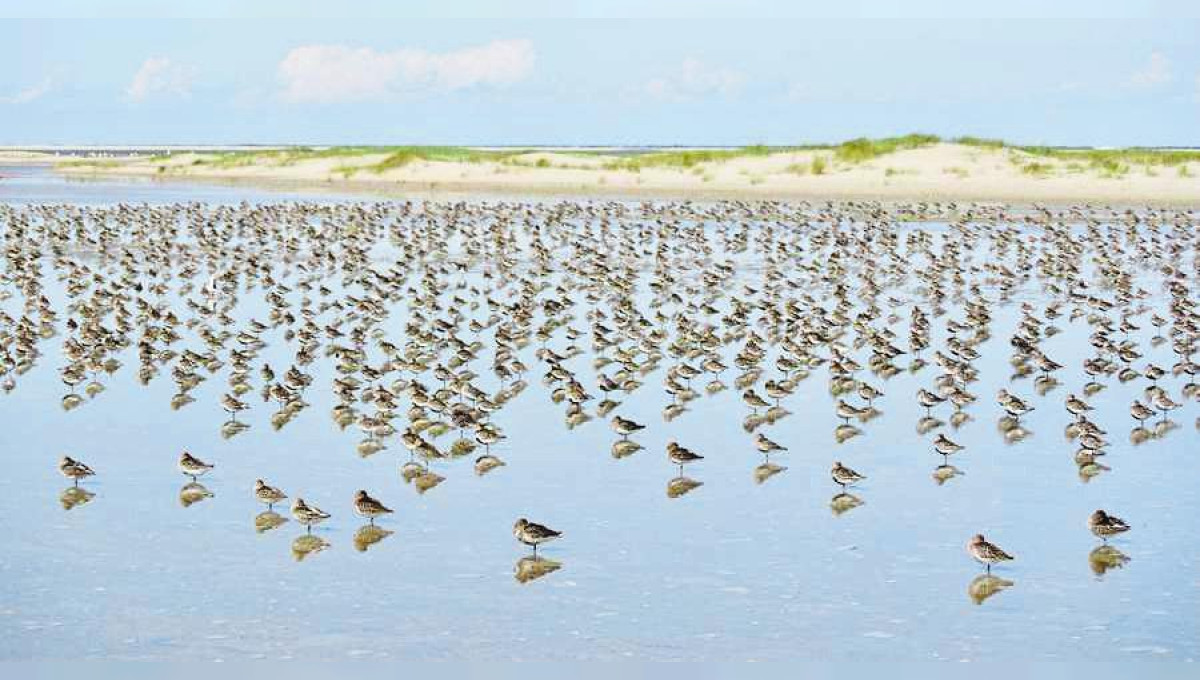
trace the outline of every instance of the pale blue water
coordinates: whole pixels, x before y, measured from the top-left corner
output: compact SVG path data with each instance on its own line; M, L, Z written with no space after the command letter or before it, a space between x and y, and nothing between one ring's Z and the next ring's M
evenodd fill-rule
M357 454L358 428L338 429L330 418L332 363L318 357L309 408L279 432L270 427L268 409L250 392L249 430L228 440L219 434L227 368L194 391L196 402L174 412L168 404L175 387L165 373L145 388L136 382L137 357L129 351L104 392L69 413L60 408L61 336L42 342L43 357L0 402L0 503L4 544L0 556L0 659L61 658L200 659L294 658L653 659L1195 659L1200 652L1199 452L1194 399L1172 415L1178 430L1134 447L1127 408L1146 383L1107 381L1109 388L1091 398L1092 419L1110 432L1109 472L1085 484L1077 475L1062 399L1087 382L1079 361L1090 353L1087 324L1058 319L1063 332L1041 343L1063 365L1060 388L1038 397L1029 379L1010 381L1009 342L1022 301L1045 302L1032 284L993 313L992 338L982 346L972 423L942 430L968 449L952 462L966 474L937 486L930 475L941 460L916 428L915 391L931 384L936 367L882 381L881 416L862 426L865 434L838 445L826 373L820 368L783 404L793 415L761 430L792 450L771 460L789 469L758 485L752 471L763 461L741 423L748 410L735 389L697 399L679 419L663 422L662 368L617 411L651 426L636 438L646 449L619 461L608 452L615 437L603 417L569 430L539 377L546 368L525 348L529 388L493 417L509 437L492 450L509 465L479 478L469 459L433 463L446 482L421 495L398 474L407 453L397 442L365 460ZM0 168L0 202L115 203L283 201L297 196L242 188L132 182L65 182L36 169ZM250 492L257 476L334 513L315 533L331 547L297 562L291 546L305 531L294 522L257 534L253 519L263 509ZM514 565L529 553L510 536L518 515L564 530L565 538L538 551L562 567L526 584L514 579ZM968 596L968 585L982 573L962 546L981 531L1018 557L994 572L1015 584L980 604ZM1100 506L1132 522L1135 530L1113 542L1131 561L1098 578L1088 561L1099 542L1086 530L1087 515ZM364 487L397 511L379 524L396 533L362 552L354 548L353 491ZM998 434L995 392L1003 386L1037 406L1023 421L1033 436L1010 446ZM175 460L184 448L218 466L202 483L215 496L184 508ZM100 473L82 486L95 497L67 512L59 496L68 485L54 467L63 453L85 460ZM666 485L678 473L662 452L672 438L707 456L686 473L705 484L680 498L669 498ZM853 491L865 504L839 516L830 511L832 460L840 460L870 477ZM1169 367L1174 361L1167 344L1151 349L1149 322L1136 334L1146 359ZM261 358L281 370L290 362L277 331L268 331ZM596 396L589 352L567 362ZM246 293L238 319L263 318L262 299ZM486 389L495 389L488 348L474 365ZM1166 303L1149 272L1143 272L1156 310ZM944 319L932 319L934 348L945 338ZM400 305L386 325L395 335L404 326ZM54 308L62 310L62 288L47 280ZM1183 378L1162 380L1178 402ZM0 304L14 314L15 298Z

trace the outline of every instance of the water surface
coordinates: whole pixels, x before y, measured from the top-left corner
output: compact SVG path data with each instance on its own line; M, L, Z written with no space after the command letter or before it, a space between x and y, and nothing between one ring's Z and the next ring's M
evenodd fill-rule
M1063 332L1042 342L1043 350L1064 364L1059 388L1039 397L1028 379L1013 379L1008 342L1025 301L1040 309L1049 299L1032 283L993 310L992 338L981 345L971 423L941 430L968 448L954 463L966 474L939 485L931 476L941 461L915 426L922 413L912 395L931 384L936 366L881 381L880 416L861 426L864 434L839 445L827 373L817 369L783 405L793 414L761 430L791 450L770 460L788 469L760 483L754 471L764 461L741 424L749 412L736 388L696 399L678 419L663 421L662 367L622 401L619 413L650 425L637 439L646 450L618 461L606 417L568 429L530 346L520 356L531 368L528 389L494 416L509 438L492 448L508 465L478 477L467 459L431 463L446 481L423 494L399 475L408 454L392 436L386 449L364 458L357 451L362 432L332 423L331 361L317 359L306 411L277 432L261 403L240 417L251 428L232 439L221 436L223 374L195 389L195 403L173 411L169 376L139 385L132 350L100 394L69 413L61 407L61 336L42 342L43 357L0 402L0 509L5 535L0 567L0 658L246 659L250 658L705 659L1062 659L1195 658L1200 652L1200 550L1194 537L1200 502L1196 401L1171 414L1179 429L1135 447L1127 407L1147 383L1115 381L1089 400L1112 441L1106 463L1114 469L1084 484L1077 472L1062 399L1088 381L1081 367L1091 329L1082 321L1056 320ZM66 182L35 168L0 168L0 203L271 203L300 197L242 188L112 181ZM313 533L330 546L298 561L293 547L305 531L293 521L259 534L251 483L259 476L335 515ZM539 552L562 567L527 583L513 577L529 551L512 540L511 525L522 515L566 532ZM1097 574L1090 556L1100 543L1086 530L1087 515L1100 506L1128 519L1136 528L1112 544L1131 559L1124 567ZM994 573L1013 585L981 602L971 586L983 573L962 548L979 531L1018 557ZM360 551L350 499L362 487L397 510L379 525L396 533ZM1038 409L1022 420L1031 437L1008 445L996 427L1002 412L991 397L1003 386L1031 400ZM84 460L100 472L81 486L94 498L66 510L55 462L64 453ZM202 482L213 497L185 505L175 460L184 448L218 465ZM667 489L678 473L662 452L672 438L707 456L685 473L704 485L676 498ZM835 459L869 476L852 491L863 504L839 515L830 509L838 488L828 477ZM1148 322L1136 335L1147 360L1169 367L1174 360L1168 344L1151 348ZM282 370L291 356L274 329L260 358ZM590 351L567 362L598 399ZM238 319L265 318L261 295L246 293ZM1142 272L1156 311L1167 302L1152 272ZM757 285L762 276L748 260L737 284ZM483 359L473 365L491 390L500 386ZM57 310L66 303L61 283L45 282ZM399 307L386 326L400 337L405 316ZM935 349L944 338L943 319L933 319ZM1162 380L1177 400L1184 378ZM908 228L941 231L945 225L915 223ZM560 351L569 343L560 334L547 345Z

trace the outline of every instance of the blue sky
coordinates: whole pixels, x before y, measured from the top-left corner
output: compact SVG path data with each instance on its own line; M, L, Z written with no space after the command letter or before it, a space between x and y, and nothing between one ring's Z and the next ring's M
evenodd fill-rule
M694 1L382 3L274 2L112 0L104 3L43 0L22 13L4 9L0 33L0 144L87 143L786 144L924 131L946 135L973 134L1029 143L1116 145L1200 145L1200 20L1186 2L1043 2L1016 0L996 6L1008 18L981 18L970 13L981 4L919 0L905 4L863 1L838 4L836 14L815 3Z

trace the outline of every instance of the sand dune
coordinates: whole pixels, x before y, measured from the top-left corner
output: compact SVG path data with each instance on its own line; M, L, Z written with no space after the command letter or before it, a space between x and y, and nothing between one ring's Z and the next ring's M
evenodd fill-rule
M494 192L509 194L549 193L553 194L765 199L770 198L851 198L935 200L994 200L1026 203L1084 201L1200 205L1200 162L1106 168L1064 158L1035 155L1018 149L941 143L889 153L860 162L840 161L832 150L809 150L747 155L676 165L639 164L634 157L545 151L518 153L491 160L429 160L417 158L390 168L388 151L322 155L296 158L270 153L237 156L235 162L214 154L179 154L166 158L132 158L58 164L60 172L76 175L123 175L289 184L296 187L319 186L400 193L405 191Z

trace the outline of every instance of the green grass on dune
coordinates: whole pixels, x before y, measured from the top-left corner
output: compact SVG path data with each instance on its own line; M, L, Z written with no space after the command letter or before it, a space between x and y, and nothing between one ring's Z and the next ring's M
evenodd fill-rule
M996 149L1001 149L1006 147L1007 145L1003 140L997 139L968 136L963 136L949 140L953 143L968 146Z
M383 159L377 163L359 166L339 165L335 172L350 174L360 169L379 173L420 160L454 162L472 162L499 161L522 152L514 151L482 151L464 147L442 146L337 146L324 148L297 147L279 150L245 151L221 153L210 159L208 163L217 168L239 167L260 164L288 166L307 161L331 158L342 159L383 154Z
M1070 163L1083 163L1098 171L1111 174L1121 174L1128 171L1128 166L1176 166L1194 162L1200 162L1200 150L1180 150L1134 147L1111 149L1068 148L1039 145L1012 145L997 139L985 139L973 137L960 137L950 140L954 143L972 146L996 149L1010 149L1032 155L1059 160Z
M932 145L942 141L937 135L914 133L902 136L877 139L857 138L842 143L834 147L834 155L837 160L847 163L859 163L899 151L920 148Z
M416 161L431 161L477 163L486 162L501 162L528 151L518 150L490 151L473 149L466 147L442 146L404 146L406 147L390 147L388 156L378 163L367 167L368 170L379 173L404 166Z
M881 138L860 137L836 144L814 144L783 146L752 145L738 148L627 151L580 149L545 153L581 156L604 158L598 170L638 172L651 168L703 172L706 167L733 160L809 151L827 152L786 166L789 173L821 175L901 151L928 147L944 141L977 149L1008 152L1011 162L1028 175L1047 176L1061 171L1074 172L1092 171L1106 177L1123 177L1137 167L1152 175L1162 166L1173 166L1180 177L1193 176L1188 163L1200 163L1200 150L1178 150L1135 147L1116 149L1094 149L1011 144L999 139L965 136L944 140L933 134L915 133ZM519 158L539 149L523 148L488 150L457 146L376 146L354 145L319 148L300 146L284 148L208 153L197 156L190 164L222 169L256 165L285 166L320 159L342 160L332 172L348 177L360 172L382 173L420 161L456 163L492 163L543 168L591 167L560 163L543 157L536 161ZM117 167L118 162L96 159L78 159L59 163L64 166ZM148 157L149 162L169 165L176 153ZM347 160L369 156L373 158L352 162Z
M692 168L701 164L725 161L745 157L764 156L793 150L797 147L770 147L763 145L753 145L734 149L707 149L668 151L656 151L633 155L617 156L605 164L604 168L610 170L624 170L639 171L645 168Z

